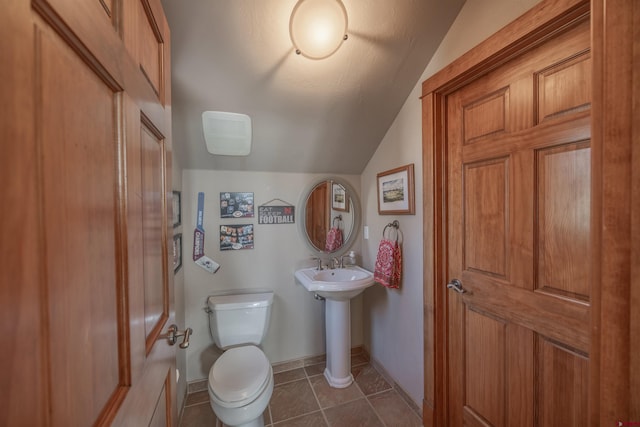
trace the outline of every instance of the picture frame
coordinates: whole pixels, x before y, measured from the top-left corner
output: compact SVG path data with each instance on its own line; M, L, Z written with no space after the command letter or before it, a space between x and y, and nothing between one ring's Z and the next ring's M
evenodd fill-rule
M220 225L220 251L254 249L254 224L235 224L233 225Z
M339 184L334 182L332 185L331 202L333 210L338 211L348 212L349 210L348 196L347 196L345 187Z
M182 234L180 233L173 236L173 267L174 273L175 275L182 265Z
M378 215L415 215L414 163L379 173L377 175Z
M173 211L173 228L178 227L181 223L181 193L178 191L173 191L172 203Z
M254 192L220 192L220 218L254 218Z

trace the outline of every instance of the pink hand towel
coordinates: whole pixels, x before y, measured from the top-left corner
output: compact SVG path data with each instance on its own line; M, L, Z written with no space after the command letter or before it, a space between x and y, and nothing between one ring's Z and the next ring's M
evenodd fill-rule
M332 227L329 231L327 235L325 249L326 252L332 252L342 247L343 243L343 235L341 230L336 227Z
M402 268L402 251L400 246L397 241L388 240L383 238L380 243L374 270L374 281L382 285L391 288L399 288L401 282Z

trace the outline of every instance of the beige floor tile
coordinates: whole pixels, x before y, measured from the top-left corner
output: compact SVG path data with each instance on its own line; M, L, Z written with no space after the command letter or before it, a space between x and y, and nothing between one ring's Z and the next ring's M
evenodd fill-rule
M327 382L324 376L316 376L309 379L321 408L324 409L365 397L355 383L352 383L349 387L343 388L332 388Z
M422 424L419 415L407 403L366 360L364 353L357 353L352 356L352 373L356 382L345 389L331 388L322 374L326 365L322 356L281 366L289 368L278 372L274 367L274 380L276 384L269 406L263 415L265 426L272 427L356 427L418 427ZM205 380L204 387L190 387L190 392L186 399L180 427L215 426L216 418L210 406Z
M365 395L371 395L392 388L382 376L370 365L366 365L364 366L352 368L352 374L358 385Z
M188 393L193 393L198 391L207 390L208 388L208 380L206 379L202 379L204 380L200 380L192 382L188 384Z
M417 413L415 413L395 390L391 390L370 396L367 398L378 415L383 421L387 427L419 427L423 424Z
M216 420L215 414L208 403L202 404L185 407L180 424L181 427L215 426Z
M303 368L297 368L295 369L274 374L274 384L276 385L306 378L305 369Z
M318 356L312 357L305 359L304 360L304 366L308 366L326 362L326 355L322 355Z
M308 380L304 379L276 386L273 392L270 403L271 416L274 423L319 410L319 406L316 400Z
M385 427L375 413L365 398L327 409L324 412L330 427Z
M351 367L355 366L364 365L369 363L368 359L364 353L359 353L361 354L356 354L351 356Z
M288 420L278 423L274 424L273 427L326 427L327 424L322 413L319 411L310 414Z
M263 422L265 426L271 425L272 423L271 417L270 414L270 410L268 406L267 408L263 413Z
M298 359L300 360L291 361L277 364L272 367L273 369L274 374L277 373L303 367L304 363L302 359Z
M203 391L199 391L192 393L188 394L185 402L185 406L191 406L196 404L207 403L209 402L209 397L208 390L201 390Z
M321 363L315 365L305 366L304 370L305 370L307 376L311 377L312 376L318 375L322 375L324 372L326 365L325 363Z

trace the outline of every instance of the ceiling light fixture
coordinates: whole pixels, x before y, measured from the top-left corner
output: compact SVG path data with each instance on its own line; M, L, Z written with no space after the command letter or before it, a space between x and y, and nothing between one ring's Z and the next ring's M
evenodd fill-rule
M297 53L311 59L324 59L335 53L342 44L348 37L347 32L348 20L346 10L341 0L299 0L292 12L289 26L290 36Z

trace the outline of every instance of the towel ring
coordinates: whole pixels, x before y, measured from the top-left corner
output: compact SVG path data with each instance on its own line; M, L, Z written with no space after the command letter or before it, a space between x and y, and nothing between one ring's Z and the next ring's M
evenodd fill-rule
M337 216L333 218L332 224L335 228L336 219L337 220L340 222L342 221L342 217L341 215L337 215Z
M398 241L398 239L401 234L399 223L396 219L391 223L389 223L384 227L382 235L383 235L383 240L386 236L386 235L387 228L391 228L396 230L396 235L395 240ZM388 236L391 237L391 231Z

